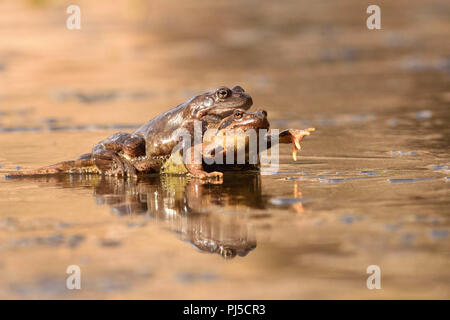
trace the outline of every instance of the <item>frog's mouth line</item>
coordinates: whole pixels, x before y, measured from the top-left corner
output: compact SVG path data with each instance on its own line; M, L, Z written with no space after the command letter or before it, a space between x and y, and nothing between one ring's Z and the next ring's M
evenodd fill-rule
M208 112L209 115L220 115L222 118L231 115L236 109L240 109L247 110L254 104L250 96L248 98L245 103L241 104L236 104L231 102L222 104L219 106L217 106Z
M252 106L250 105L248 106L243 106L245 107L240 106L236 107L235 106L223 107L218 107L213 110L206 115L213 116L217 116L220 120L227 117L232 115L236 109L240 109L247 110Z

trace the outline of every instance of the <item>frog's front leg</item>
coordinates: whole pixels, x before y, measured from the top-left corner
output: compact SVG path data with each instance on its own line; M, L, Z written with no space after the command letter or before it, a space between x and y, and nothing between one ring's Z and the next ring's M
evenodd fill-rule
M218 171L210 172L210 173L205 171L203 167L202 161L197 161L202 159L201 158L197 160L194 153L195 152L194 147L192 147L188 149L188 156L187 156L185 161L185 165L189 173L192 177L202 179L206 179L211 178L220 179L223 177L223 173Z

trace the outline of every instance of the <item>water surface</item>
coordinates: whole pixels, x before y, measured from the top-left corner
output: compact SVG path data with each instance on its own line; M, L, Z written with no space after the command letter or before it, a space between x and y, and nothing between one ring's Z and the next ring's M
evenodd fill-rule
M85 2L81 5L87 17L80 32L68 32L64 27L63 7L49 4L33 5L26 1L5 1L0 4L0 12L8 12L0 23L0 104L0 173L52 164L88 152L96 142L117 131L129 131L194 94L216 86L240 84L252 95L256 106L266 108L273 129L317 127L315 132L305 139L297 163L292 160L289 146L282 146L279 172L227 173L222 184L211 184L176 176L146 176L135 181L88 175L76 175L0 180L0 298L289 298L450 298L449 184L450 88L448 63L449 7L446 1L400 1L383 5L383 31L369 32L364 25L365 6L354 1L326 5L288 1L283 5L268 1L264 7L253 1L234 3L227 1L148 2L138 1L111 7L107 1ZM65 288L67 266L78 265L82 271L82 290L70 291ZM366 267L376 264L382 270L382 290L366 289Z

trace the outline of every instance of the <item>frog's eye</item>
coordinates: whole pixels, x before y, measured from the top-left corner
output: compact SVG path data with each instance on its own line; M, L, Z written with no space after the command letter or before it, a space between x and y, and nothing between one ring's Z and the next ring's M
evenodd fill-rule
M229 90L225 89L219 89L217 92L217 96L221 99L226 99L230 94Z
M244 113L241 111L235 111L234 116L235 119L239 119L243 117Z

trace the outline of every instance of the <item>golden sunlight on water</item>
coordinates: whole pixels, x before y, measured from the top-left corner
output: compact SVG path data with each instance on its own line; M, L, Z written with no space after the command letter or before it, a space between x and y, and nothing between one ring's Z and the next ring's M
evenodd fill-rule
M316 132L305 139L297 163L292 160L289 147L282 147L279 172L274 174L228 173L221 184L210 184L188 178L156 175L130 180L98 176L68 175L0 180L0 298L181 298L185 299L234 298L252 299L351 298L450 298L449 221L449 142L450 62L448 1L399 1L383 3L383 29L369 32L365 25L365 4L357 1L321 2L288 1L281 3L269 1L118 1L113 7L109 1L79 1L82 12L82 30L69 32L65 27L66 1L2 1L0 28L0 174L52 164L89 152L94 144L117 131L131 131L148 120L196 94L221 85L240 85L253 96L254 107L265 107L273 129L316 127ZM82 271L82 290L66 290L67 266L78 265ZM367 266L379 265L382 272L382 290L367 290Z

